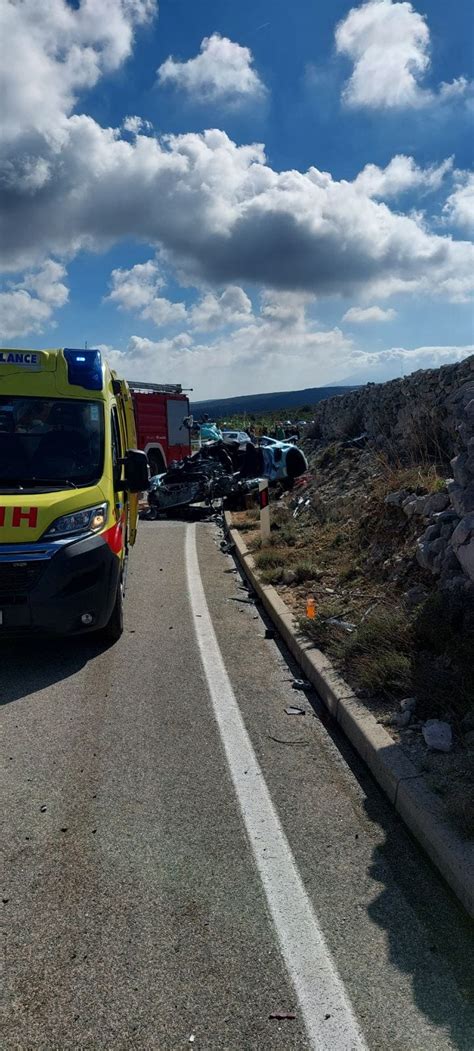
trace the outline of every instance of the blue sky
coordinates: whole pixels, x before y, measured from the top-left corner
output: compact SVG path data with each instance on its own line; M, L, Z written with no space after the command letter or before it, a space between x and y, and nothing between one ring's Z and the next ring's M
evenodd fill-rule
M474 108L471 1L459 0L448 9L440 0L426 2L303 0L292 6L281 0L161 0L55 0L0 1L0 32L8 50L22 60L1 73L6 104L0 116L1 342L9 346L100 345L116 368L132 378L182 382L202 397L389 378L472 354L473 199L472 138Z

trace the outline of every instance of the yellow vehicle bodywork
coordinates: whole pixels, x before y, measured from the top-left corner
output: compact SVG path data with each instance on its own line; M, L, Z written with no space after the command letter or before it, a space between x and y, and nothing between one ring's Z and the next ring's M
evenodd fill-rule
M127 451L136 447L135 420L131 396L126 381L119 379L97 351L49 350L0 350L0 639L5 633L31 629L56 633L73 633L104 628L109 621L117 589L122 587L129 547L136 541L139 494L129 492L124 481L124 459ZM87 477L86 439L96 441L97 468L94 477ZM83 472L62 480L57 474L58 462ZM83 463L63 452L68 443L74 449L80 447ZM81 434L80 423L83 418L97 430ZM55 477L48 480L46 462L55 464ZM50 419L30 421L35 412ZM83 527L90 511L92 515L89 530ZM102 581L100 589L92 577L95 572ZM66 422L48 426L52 419ZM42 458L42 449L49 449L49 455Z

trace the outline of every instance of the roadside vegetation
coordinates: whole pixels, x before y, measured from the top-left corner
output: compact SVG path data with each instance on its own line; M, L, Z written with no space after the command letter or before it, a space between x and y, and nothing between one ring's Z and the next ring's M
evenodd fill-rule
M447 812L465 835L474 835L474 787L472 783L472 756L460 747L453 756L426 756L420 729L422 721L431 718L448 719L461 743L467 719L474 715L474 613L454 594L438 592L432 576L420 568L415 559L416 541L420 531L420 521L410 520L401 511L384 503L387 494L404 489L420 494L444 491L447 470L442 463L421 459L408 465L393 463L367 447L359 448L340 442L319 449L308 441L304 446L310 465L308 477L290 493L275 494L271 512L272 526L271 539L263 545L258 533L258 510L235 515L236 525L247 532L246 540L263 580L277 587L297 619L301 633L329 656L366 706L426 769L426 777L446 802ZM408 730L394 726L402 699L416 697L416 714ZM305 614L308 595L315 599L316 617L309 620ZM406 598L412 589L419 588L423 600L412 604Z

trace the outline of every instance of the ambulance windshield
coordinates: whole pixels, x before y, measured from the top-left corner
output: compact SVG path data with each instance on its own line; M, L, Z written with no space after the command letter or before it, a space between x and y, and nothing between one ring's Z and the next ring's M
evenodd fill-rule
M102 473L104 441L104 427L103 406L98 402L75 399L56 399L7 395L0 395L0 483L15 488L38 487L42 484L60 487L66 485L85 486L97 481Z

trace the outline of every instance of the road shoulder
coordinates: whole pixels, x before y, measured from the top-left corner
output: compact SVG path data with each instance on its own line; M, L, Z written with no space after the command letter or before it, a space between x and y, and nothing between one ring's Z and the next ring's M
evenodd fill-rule
M428 855L470 916L474 918L474 845L465 841L442 820L437 796L426 788L416 768L399 746L363 706L326 657L299 637L295 617L273 587L262 583L258 576L254 560L239 532L232 527L232 515L226 511L225 528L235 548L236 557L284 641L331 714L343 730L420 845Z

